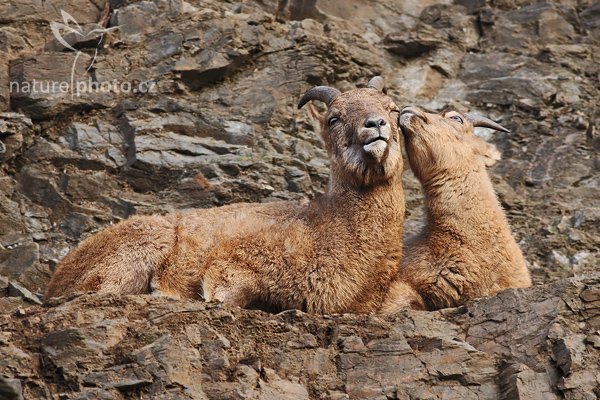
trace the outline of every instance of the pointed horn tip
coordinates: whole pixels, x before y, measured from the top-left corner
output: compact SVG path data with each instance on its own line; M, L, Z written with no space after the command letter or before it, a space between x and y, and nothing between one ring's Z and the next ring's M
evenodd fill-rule
M509 134L512 132L510 130L500 125L495 123L494 125L481 125L481 126L496 130L497 131Z
M466 119L472 123L474 127L484 127L492 129L498 131L510 134L510 130L504 127L492 120L486 117L475 115L471 113L465 114Z

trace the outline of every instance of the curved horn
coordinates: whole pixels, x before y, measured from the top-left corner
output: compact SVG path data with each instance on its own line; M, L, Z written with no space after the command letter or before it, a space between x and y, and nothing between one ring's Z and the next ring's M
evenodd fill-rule
M308 90L301 98L298 104L298 110L302 107L308 102L312 100L318 100L323 102L328 105L337 97L342 93L334 88L326 86L317 86Z
M368 83L366 87L375 89L385 93L386 89L384 79L380 76L374 76Z
M471 122L474 127L485 127L489 128L506 133L510 133L511 132L507 129L488 118L470 113L465 114L466 119Z

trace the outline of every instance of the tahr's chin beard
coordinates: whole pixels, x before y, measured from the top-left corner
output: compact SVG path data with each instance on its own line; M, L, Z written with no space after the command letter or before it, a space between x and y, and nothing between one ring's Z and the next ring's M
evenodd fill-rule
M342 155L342 160L332 163L332 168L335 164L335 169L343 174L346 180L358 188L366 188L389 181L393 176L398 165L391 160L389 156L390 150L386 145L385 153L382 157L382 161L375 161L372 156L364 151L362 148L348 148Z

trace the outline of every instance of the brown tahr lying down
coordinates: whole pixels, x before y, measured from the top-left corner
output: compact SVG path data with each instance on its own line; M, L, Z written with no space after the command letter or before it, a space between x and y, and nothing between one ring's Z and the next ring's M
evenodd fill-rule
M377 76L366 87L342 93L331 87L315 87L306 92L300 101L299 108L311 100L326 102L327 112L321 116L310 110L321 126L321 135L330 159L330 180L324 195L310 202L279 202L263 204L242 204L170 214L165 216L143 216L130 218L89 238L67 256L58 267L47 289L46 297L60 296L73 291L92 291L131 294L147 293L154 289L164 294L184 298L202 298L245 307L256 307L274 310L295 308L317 313L368 312L378 310L400 265L404 211L404 198L401 180L403 165L400 135L397 124L400 110L383 91L383 81Z
M404 136L410 167L422 185L425 196L426 225L422 233L406 244L399 276L391 288L389 297L381 310L391 313L401 308L417 304L422 300L421 307L431 310L459 305L471 299L493 295L507 288L527 287L531 285L531 278L520 249L512 236L508 222L498 201L486 169L500 159L500 154L495 146L473 135L473 126L483 126L502 131L509 131L487 118L461 114L452 110L437 114L427 113L415 108L409 107L402 110L399 123Z

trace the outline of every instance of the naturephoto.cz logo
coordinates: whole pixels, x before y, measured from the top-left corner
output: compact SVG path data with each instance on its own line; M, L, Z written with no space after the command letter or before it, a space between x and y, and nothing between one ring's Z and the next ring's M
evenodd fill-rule
M106 80L100 81L93 79L90 71L96 61L99 49L103 42L105 34L119 29L118 26L107 28L99 26L86 32L68 12L61 10L62 22L50 22L50 26L53 36L64 49L75 53L75 57L71 66L70 79L66 80L38 79L34 78L27 80L10 82L10 93L32 94L36 95L41 94L70 94L72 98L83 94L106 93L150 93L156 90L156 82L151 80L138 82L120 81L116 79L110 81ZM74 47L74 43L93 38L96 44L92 58L87 64L83 73L77 74L77 63L81 55L87 54Z

